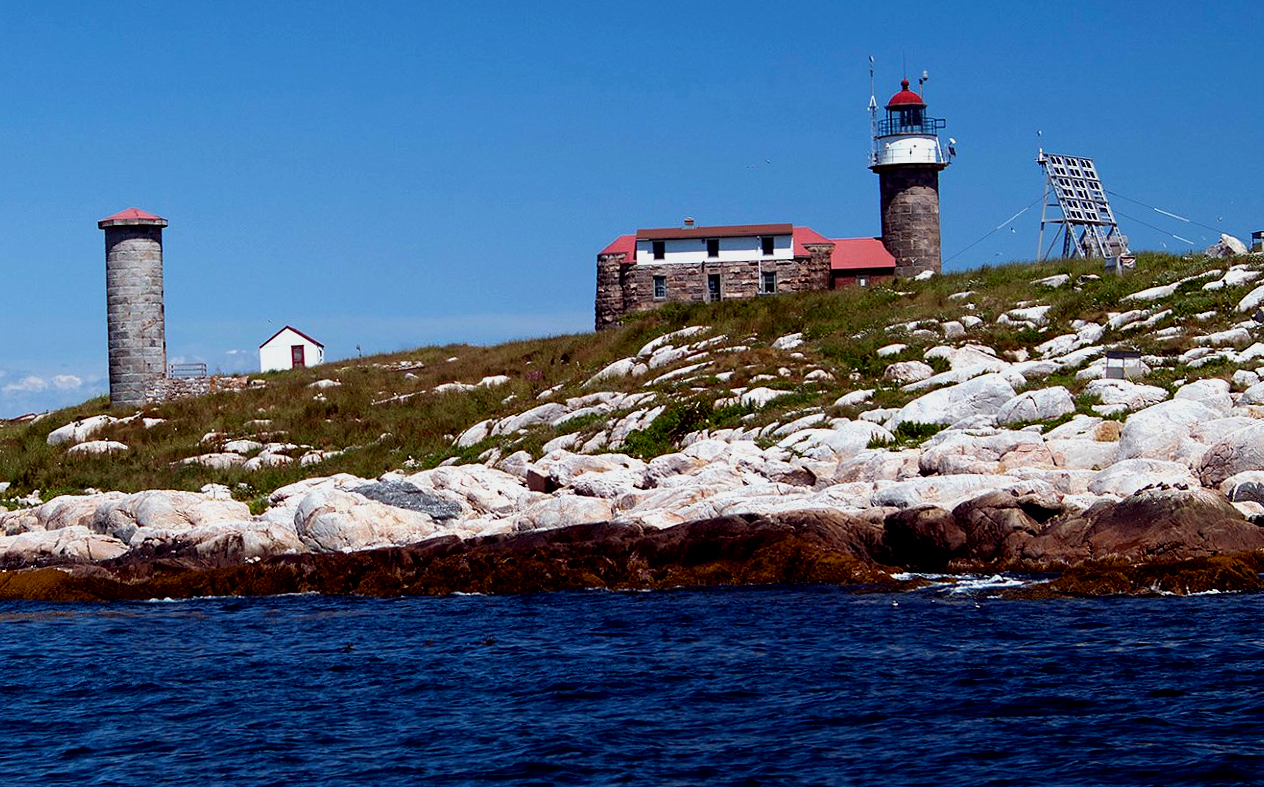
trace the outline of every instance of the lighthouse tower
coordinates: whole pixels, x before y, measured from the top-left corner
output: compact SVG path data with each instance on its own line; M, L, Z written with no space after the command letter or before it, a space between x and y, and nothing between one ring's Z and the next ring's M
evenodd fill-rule
M901 89L886 105L886 119L878 121L876 101L871 97L870 105L873 116L873 145L869 167L879 175L882 222L882 242L896 260L895 275L901 277L913 276L926 271L941 273L940 222L938 183L939 174L950 162L939 142L938 131L946 126L945 120L927 117L925 102L920 94L909 89L909 80L903 79Z

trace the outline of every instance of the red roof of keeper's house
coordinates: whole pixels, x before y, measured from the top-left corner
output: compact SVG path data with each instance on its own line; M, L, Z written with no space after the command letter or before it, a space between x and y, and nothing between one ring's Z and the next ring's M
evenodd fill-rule
M168 224L167 220L156 215L131 207L100 220L98 223L99 229L108 226L128 224L157 224L164 227Z
M912 106L914 105L925 106L925 102L922 96L915 92L909 89L909 82L907 78L901 81L902 90L894 95L887 104L886 108L889 109L899 106Z
M861 238L833 239L834 247L831 257L831 270L845 270L883 268L895 268L895 259L878 238Z
M624 263L635 263L635 258L636 236L632 234L618 236L619 237L600 252L598 256L621 253L625 254Z
M793 254L796 258L810 256L806 246L808 244L825 244L834 243L830 239L826 238L810 228L806 227L795 227L793 231Z
M742 237L772 235L787 235L792 233L794 225L787 223L773 224L739 225L651 229L639 229L635 236L637 240L657 240L708 237Z
M636 264L636 241L698 237L740 237L762 235L792 235L792 255L799 259L810 256L807 245L832 244L831 270L839 270L895 268L895 260L879 239L870 237L838 239L827 238L811 228L786 224L762 224L676 229L640 230L635 234L621 235L599 252L599 255L624 254L623 264Z

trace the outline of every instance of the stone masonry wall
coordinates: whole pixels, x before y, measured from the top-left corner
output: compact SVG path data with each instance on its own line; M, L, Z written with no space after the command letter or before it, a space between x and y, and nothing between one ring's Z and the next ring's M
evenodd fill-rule
M809 246L809 257L789 260L710 261L694 264L623 264L624 254L600 255L598 262L596 328L600 329L617 323L622 314L652 309L666 302L705 302L708 296L708 276L720 275L722 299L758 297L762 272L776 272L777 293L817 291L831 289L829 260L832 243ZM666 298L654 299L654 276L666 277Z
M230 376L210 376L195 378L162 378L152 382L145 392L144 403L159 403L175 399L206 395L220 391L241 390L248 387L249 377L245 376L236 377Z
M599 255L597 266L597 288L595 306L595 326L598 331L617 322L624 311L623 291L621 281L621 271L626 255L625 253Z
M900 277L911 277L928 270L941 274L940 224L938 184L938 167L901 166L882 170L879 174L883 243L896 260L895 276Z
M138 406L145 402L148 390L166 375L165 321L163 295L161 228L153 226L106 227L106 279L110 401L112 406Z

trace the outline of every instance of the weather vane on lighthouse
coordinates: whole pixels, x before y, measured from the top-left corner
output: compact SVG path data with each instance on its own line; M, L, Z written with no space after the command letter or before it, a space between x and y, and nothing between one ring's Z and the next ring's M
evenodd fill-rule
M873 58L870 57L871 95L869 106L871 117L872 146L870 154L870 169L879 175L883 244L896 260L896 276L907 277L930 271L936 274L941 272L939 189L939 172L950 164L955 153L955 140L950 139L946 156L937 133L947 125L945 120L927 116L923 94L909 89L909 79L903 79L900 90L886 103L886 119L880 119L873 83ZM918 84L922 91L929 75L924 70Z

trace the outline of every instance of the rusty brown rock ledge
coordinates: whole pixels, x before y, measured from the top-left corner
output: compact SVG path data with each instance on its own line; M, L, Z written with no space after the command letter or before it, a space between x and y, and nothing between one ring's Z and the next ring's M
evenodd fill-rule
M454 592L500 594L600 588L616 590L764 584L834 584L865 590L899 590L917 587L917 581L897 581L892 575L906 570L942 572L1007 571L1055 574L1055 580L1013 592L1015 596L1102 595L1264 590L1264 529L1246 518L1217 492L1159 487L1077 513L1053 509L1036 497L997 492L948 511L928 506L864 518L824 509L760 516L733 516L688 523L665 529L604 523L462 541L452 536L410 546L346 553L282 555L244 563L229 549L214 555L199 555L177 544L158 552L94 564L26 567L0 572L0 598L59 601L118 600L296 593L375 596L440 595Z

